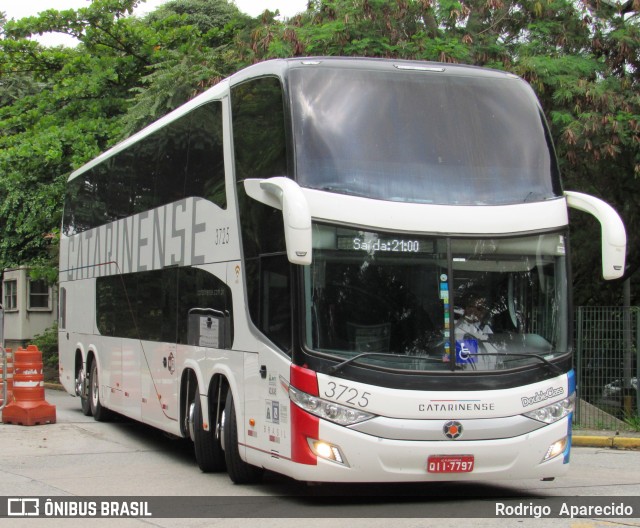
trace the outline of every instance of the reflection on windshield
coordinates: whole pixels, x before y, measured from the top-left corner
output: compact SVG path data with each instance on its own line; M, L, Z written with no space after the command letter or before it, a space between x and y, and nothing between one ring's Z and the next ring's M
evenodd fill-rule
M366 352L389 353L363 357L357 363L417 370L492 370L510 368L540 361L530 357L533 353L549 359L567 352L567 303L564 237L558 234L491 240L452 239L448 250L446 239L376 233L314 224L314 261L306 271L305 285L306 303L306 344L310 349L343 359ZM449 263L454 275L449 277Z
M320 67L311 69L299 68L291 71L291 91L296 161L296 178L301 186L338 193L392 201L456 205L505 204L547 200L562 195L555 157L541 110L531 89L521 80L500 76L480 76L389 71L360 70L341 68Z

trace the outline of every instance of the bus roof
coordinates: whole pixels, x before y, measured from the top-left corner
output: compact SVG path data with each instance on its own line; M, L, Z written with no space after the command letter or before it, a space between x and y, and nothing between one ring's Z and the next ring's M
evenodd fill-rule
M416 72L435 73L451 76L481 77L499 79L522 80L517 76L508 72L466 65L410 60L375 58L343 57L321 57L313 57L274 59L254 64L235 73L201 94L116 145L71 173L69 181L123 150L197 107L207 102L221 98L228 93L229 88L252 79L272 75L286 79L289 70L300 68L322 68L379 71Z

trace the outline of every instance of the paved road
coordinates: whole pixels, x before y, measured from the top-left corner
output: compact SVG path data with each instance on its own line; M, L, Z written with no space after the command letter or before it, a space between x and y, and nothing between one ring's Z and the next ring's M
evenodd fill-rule
M124 419L109 423L99 423L81 414L78 400L61 391L47 391L47 400L57 407L57 424L28 427L0 424L0 496L71 496L80 497L115 496L148 497L205 496L209 504L224 499L234 513L254 517L264 515L265 519L219 518L168 519L93 519L90 523L108 526L257 526L261 528L290 526L349 527L388 527L390 517L394 527L469 526L469 519L459 518L503 499L517 505L516 497L526 497L526 505L532 496L546 501L553 497L588 497L594 501L601 497L640 497L640 451L632 451L578 447L572 451L572 468L569 475L551 482L519 480L496 484L434 484L381 486L377 485L337 485L312 487L269 473L262 484L251 486L234 486L225 474L203 474L197 469L190 442L168 438L159 431ZM640 526L640 520L635 516L624 520L569 519L509 520L492 518L474 519L474 527L497 526L564 526L579 528L610 526ZM14 527L27 526L86 526L87 520L71 519L0 519L0 526ZM244 509L232 508L236 498ZM359 517L346 521L335 516ZM300 521L286 516L310 517Z

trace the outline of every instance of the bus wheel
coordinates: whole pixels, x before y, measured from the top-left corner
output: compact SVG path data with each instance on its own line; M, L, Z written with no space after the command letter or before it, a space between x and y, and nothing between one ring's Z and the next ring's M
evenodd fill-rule
M82 411L85 416L91 416L92 414L90 400L87 394L88 390L85 371L83 367L80 367L76 374L76 395L80 396L81 407Z
M89 400L91 413L96 421L106 421L109 417L109 411L101 405L99 394L99 383L97 361L94 360L91 365L91 369L89 381Z
M203 428L202 409L199 392L196 390L194 402L191 403L189 410L190 433L193 441L195 454L198 465L202 472L217 472L226 470L224 451L223 452L220 440L216 436L217 424L211 424L208 431Z
M264 470L243 461L240 456L239 451L237 421L232 393L230 388L226 399L225 411L223 415L221 433L223 440L224 451L228 474L232 481L236 484L246 484L259 482L262 478Z

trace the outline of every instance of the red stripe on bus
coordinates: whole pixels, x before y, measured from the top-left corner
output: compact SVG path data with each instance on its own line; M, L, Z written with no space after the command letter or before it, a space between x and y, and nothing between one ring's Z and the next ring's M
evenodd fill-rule
M317 465L317 457L311 450L308 443L307 438L319 439L319 418L316 417L299 408L296 404L291 404L291 456L293 461L298 463L310 465ZM292 365L290 371L290 378L292 386L311 395L316 396L319 394L316 373L308 369Z

